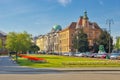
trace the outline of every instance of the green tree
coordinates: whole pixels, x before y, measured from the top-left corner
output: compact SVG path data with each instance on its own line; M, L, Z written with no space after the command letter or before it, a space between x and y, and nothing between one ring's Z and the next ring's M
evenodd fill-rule
M18 44L17 42L18 50L18 51L23 53L29 50L31 45L32 45L31 40L31 35L26 32L22 32L24 33L18 33L17 36L17 40Z
M2 40L0 38L0 49L2 49Z
M73 42L73 46L76 50L80 52L84 52L88 51L88 47L89 43L88 44L87 34L84 33L83 30L79 30L75 36L74 35Z
M14 32L10 32L7 37L6 43L6 47L9 51L22 52L29 50L29 49L31 45L31 37L27 32L19 33Z
M17 53L25 52L28 51L31 45L31 35L26 32L19 33L13 32L9 32L11 33L8 33L6 41L6 48L11 52L16 52L16 61L17 59Z
M115 48L116 50L120 50L120 37L117 37L116 44L115 43Z
M105 30L104 29L101 33L101 35L100 35L98 40L96 42L100 45L104 45L105 50L108 54L109 50L109 38L110 40L110 49L112 52L113 46L113 40L109 33Z
M30 51L34 51L32 52L37 53L40 49L37 45L33 44L30 48Z
M12 32L8 33L6 41L6 48L10 51L18 51L17 48L17 44L16 46L17 40L17 33L15 32Z
M95 42L94 41L93 48L93 53L97 53L99 50L99 45Z

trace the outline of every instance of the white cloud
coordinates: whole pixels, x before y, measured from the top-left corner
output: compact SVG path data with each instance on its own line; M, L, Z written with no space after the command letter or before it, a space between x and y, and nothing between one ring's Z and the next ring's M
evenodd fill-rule
M70 3L71 3L72 0L58 0L58 2L64 6L65 6Z

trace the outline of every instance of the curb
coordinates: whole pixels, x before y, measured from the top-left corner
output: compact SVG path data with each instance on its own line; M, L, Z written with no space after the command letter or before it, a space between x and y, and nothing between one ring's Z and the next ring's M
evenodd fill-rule
M119 72L120 70L59 70L62 72L95 72L100 71L98 72L107 71L115 71Z
M120 71L120 68L79 68L73 69L69 68L71 69L67 68L33 68L35 69L47 71L48 70L53 71L66 72L91 72L104 71Z

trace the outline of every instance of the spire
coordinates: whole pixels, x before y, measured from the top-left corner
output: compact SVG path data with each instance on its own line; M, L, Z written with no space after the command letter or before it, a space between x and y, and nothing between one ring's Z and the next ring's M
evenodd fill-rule
M87 15L87 11L85 11L84 14L83 18L85 19L89 19Z

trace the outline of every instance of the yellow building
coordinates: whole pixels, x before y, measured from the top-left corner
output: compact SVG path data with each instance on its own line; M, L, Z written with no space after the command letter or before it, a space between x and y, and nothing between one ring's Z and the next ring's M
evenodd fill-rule
M89 46L93 46L94 40L95 39L99 37L101 33L101 29L102 30L97 24L98 23L92 22L90 22L88 17L87 16L87 12L84 12L84 15L80 17L79 18L77 22L73 22L68 26L64 29L62 29L60 25L57 25L53 26L52 31L47 34L43 36L41 36L37 39L36 44L40 47L40 51L45 51L49 53L60 53L71 52L75 51L74 47L73 46L73 38L74 36L77 32L78 31L81 29L83 29L84 33L86 33L88 37L89 45Z
M60 52L64 53L65 52L71 52L72 48L72 39L75 31L76 23L74 22L72 22L68 27L59 32L59 39L60 43L59 48L60 48Z
M36 45L40 48L40 51L44 51L45 50L44 46L45 38L44 40L44 35L41 35L41 37L40 35L36 41Z

